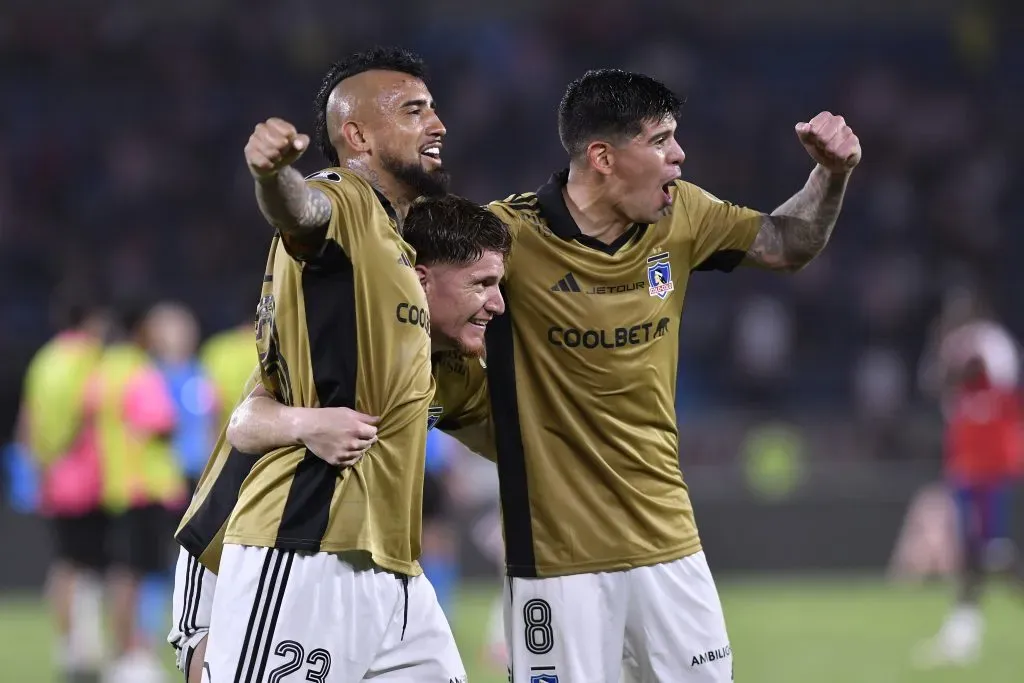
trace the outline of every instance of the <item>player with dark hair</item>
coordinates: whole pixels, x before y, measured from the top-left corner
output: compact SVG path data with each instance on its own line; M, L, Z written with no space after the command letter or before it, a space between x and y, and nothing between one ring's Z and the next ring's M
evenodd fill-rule
M616 681L623 667L628 676L643 682L731 680L731 651L719 599L698 536L686 484L680 470L674 395L683 300L691 271L730 270L742 264L783 271L799 271L824 248L834 227L851 170L861 160L860 142L842 118L824 111L794 131L816 165L803 188L770 214L735 206L679 178L685 156L675 137L680 99L663 84L645 75L609 69L589 72L569 85L558 111L559 134L570 164L536 192L517 195L489 206L510 225L515 242L502 287L509 311L487 328L487 353L506 551L505 615L510 661L510 681Z
M317 96L317 142L336 165L304 179L291 165L309 146L309 139L278 118L257 126L245 149L261 212L277 231L268 261L256 324L263 388L287 406L346 408L379 418L376 441L363 437L370 453L360 467L341 470L299 443L270 452L253 466L243 458L228 459L248 468L225 530L221 574L229 578L215 594L205 665L213 681L232 674L240 680L304 671L311 680L379 675L382 680L461 680L465 674L450 628L419 566L424 452L433 388L428 303L413 263L416 253L402 238L403 222L411 204L421 197L444 194L448 180L440 158L445 131L423 78L423 62L404 50L379 48L347 58L330 69ZM177 537L192 555L200 558L219 528L190 522Z

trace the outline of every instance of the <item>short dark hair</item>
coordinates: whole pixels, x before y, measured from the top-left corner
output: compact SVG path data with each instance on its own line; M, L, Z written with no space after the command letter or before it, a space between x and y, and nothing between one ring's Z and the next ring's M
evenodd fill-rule
M505 259L511 250L512 240L508 226L492 212L467 199L454 195L447 195L443 197L422 199L411 206L404 222L403 237L416 251L416 263L427 266L445 264L462 266L475 262L487 251L499 252Z
M426 76L426 67L424 61L417 55L403 48L378 46L371 49L351 54L345 58L332 64L323 78L315 99L315 143L330 164L335 165L339 163L338 155L331 142L327 127L327 104L331 93L341 81L361 73L372 70L384 70L402 73L424 80Z
M684 101L663 83L648 76L615 69L590 70L569 84L559 106L558 124L561 143L571 158L577 158L584 152L588 144L598 138L632 138L642 131L644 123L657 121L668 115L678 116Z

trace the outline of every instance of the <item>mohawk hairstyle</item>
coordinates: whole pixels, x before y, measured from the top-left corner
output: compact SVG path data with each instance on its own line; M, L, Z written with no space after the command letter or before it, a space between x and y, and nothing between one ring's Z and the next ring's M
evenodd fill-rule
M678 116L684 101L662 82L645 75L614 69L590 70L569 84L559 106L558 125L561 143L572 159L578 158L595 139L621 140L632 138L642 131L644 123L658 121L667 115Z
M496 251L506 259L512 247L512 239L508 226L493 213L469 200L455 195L448 195L438 198L423 199L412 205L405 219L402 233L403 239L415 249L417 264L428 265L447 264L460 266L470 264L481 258L486 251Z
M424 80L426 75L426 65L420 57L409 51L398 47L384 47L378 46L365 51L354 53L343 59L332 64L323 78L315 99L315 119L314 136L317 147L330 164L335 166L340 162L336 151L331 143L327 128L327 104L331 93L341 81L361 73L372 70L385 70L403 73Z

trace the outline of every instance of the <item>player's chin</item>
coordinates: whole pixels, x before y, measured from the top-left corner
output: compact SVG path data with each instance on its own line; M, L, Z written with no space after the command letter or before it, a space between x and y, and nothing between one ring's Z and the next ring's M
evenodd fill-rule
M465 355L477 357L483 355L485 350L485 326L477 325L470 323L465 328L459 338L459 347Z

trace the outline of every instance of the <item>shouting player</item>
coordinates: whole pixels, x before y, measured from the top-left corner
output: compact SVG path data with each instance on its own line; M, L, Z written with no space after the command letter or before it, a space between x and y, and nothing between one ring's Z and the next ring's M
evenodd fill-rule
M511 243L507 227L491 213L456 196L420 201L410 210L403 227L405 238L418 255L414 273L422 284L427 304L419 313L429 319L436 387L429 412L422 415L423 427L436 426L475 448L483 448L488 411L485 375L477 357L483 353L483 332L491 317L504 311L498 285ZM248 434L242 425L254 423L247 415L259 418L262 402L257 397L247 402L234 421L231 433L243 450L233 449L223 438L210 462L177 537L185 548L180 555L175 580L174 621L169 639L179 650L179 665L194 683L201 680L204 642L209 626L225 523L239 497L239 488L258 458L244 452L262 452L251 439L269 438L302 447L331 464L331 472L341 473L335 465L352 465L366 453L366 461L341 476L366 478L382 467L417 467L423 473L422 451L419 464L407 464L377 448L375 419L346 408L285 408L284 433ZM328 653L338 680L359 680L363 675L378 674L382 680L418 680L404 662L420 660L426 663L451 646L449 632L432 623L440 618L428 583L417 598L411 577L409 602L388 602L386 619L395 618L384 634L384 649L356 642L362 650L350 653L349 647L358 636L350 631L379 629L380 620L373 616L374 602L339 600L322 607L338 615L338 627L316 633L308 642ZM295 658L294 646L278 651L280 642L295 642L305 649L312 646L298 639L294 627L285 630L279 625L270 641L267 667L277 670ZM355 630L343 625L362 615L368 615ZM332 590L333 580L326 576L321 590ZM270 408L283 409L277 402L265 399ZM327 673L325 666L313 671L314 676ZM458 681L463 673L444 674Z
M508 311L488 328L487 351L506 551L506 628L512 681L617 681L621 670L642 682L731 680L731 651L719 599L698 536L687 488L680 471L674 398L682 307L691 271L730 270L741 264L782 271L799 271L825 247L836 222L849 176L861 157L860 141L841 117L824 112L797 126L794 133L816 164L803 188L770 214L727 203L679 178L685 155L674 137L680 100L662 83L640 74L601 69L570 83L559 107L559 134L569 157L569 169L555 174L538 192L515 195L490 207L510 225L515 241L503 284Z

